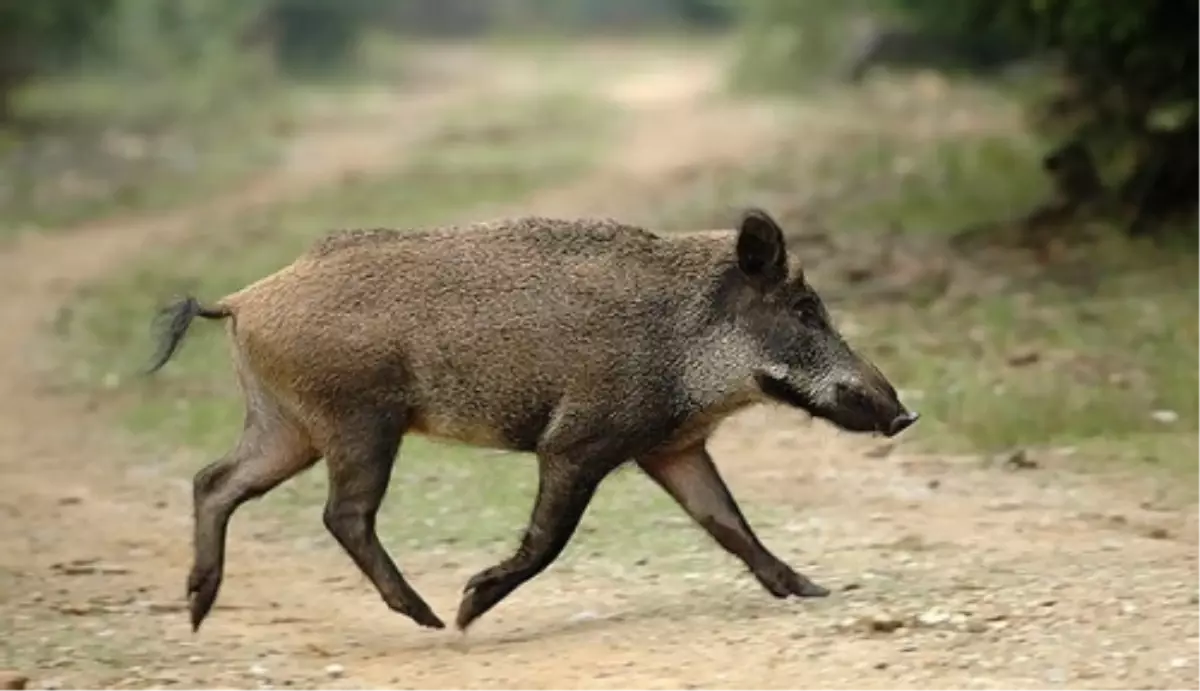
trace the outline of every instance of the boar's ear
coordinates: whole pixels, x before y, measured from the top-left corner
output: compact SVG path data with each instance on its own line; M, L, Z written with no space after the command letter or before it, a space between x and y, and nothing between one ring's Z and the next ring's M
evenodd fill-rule
M764 210L751 208L743 212L739 227L736 249L738 265L743 272L752 278L772 284L786 279L787 269L786 247L782 231L776 222Z

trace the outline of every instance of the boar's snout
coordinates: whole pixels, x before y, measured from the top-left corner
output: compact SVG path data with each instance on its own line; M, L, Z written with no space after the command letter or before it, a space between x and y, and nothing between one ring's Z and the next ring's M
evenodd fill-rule
M919 412L904 410L896 416L889 425L885 433L886 436L893 437L899 434L916 422L920 417Z
M893 386L874 365L861 358L856 358L858 362L856 376L835 385L835 402L828 419L849 431L874 432L889 437L894 437L910 427L920 418L919 413L909 410L901 403Z

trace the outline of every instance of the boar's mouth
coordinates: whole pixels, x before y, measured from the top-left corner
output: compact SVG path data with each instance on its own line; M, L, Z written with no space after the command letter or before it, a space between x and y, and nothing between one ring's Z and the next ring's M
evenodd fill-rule
M787 381L764 374L757 374L756 379L759 387L765 396L778 402L792 407L799 408L815 415L819 414L815 403L810 396L798 390Z
M801 409L816 417L827 420L845 431L864 433L881 433L890 436L901 431L917 418L913 415L911 421L906 418L903 425L880 423L878 414L864 396L848 395L841 397L838 404L833 406L819 404L810 396L787 381L759 373L755 378L762 392L768 398L788 406ZM898 427L893 432L891 427Z

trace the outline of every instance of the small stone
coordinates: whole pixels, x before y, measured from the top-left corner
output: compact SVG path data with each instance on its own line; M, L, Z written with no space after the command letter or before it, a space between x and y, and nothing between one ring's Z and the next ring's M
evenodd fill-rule
M1172 669L1181 669L1189 666L1189 661L1185 658L1173 658L1169 663Z
M26 688L29 681L29 677L14 671L4 670L0 670L0 689L20 691Z
M568 620L569 623L580 623L592 621L599 619L599 615L595 612L590 610L586 610L571 616Z
M82 616L91 614L95 611L93 607L87 604L69 603L61 605L58 609L60 613L75 616Z
M916 620L919 625L927 627L934 627L942 625L950 621L951 614L943 609L935 607L925 611L918 615Z
M857 582L848 582L841 587L842 591L847 592L858 590L862 588L861 584Z
M939 489L941 485L941 481L937 479L932 479L927 482L927 488L931 490Z
M263 678L267 677L269 673L266 667L260 664L254 664L249 667L248 672L252 676L258 678Z
M333 663L326 666L324 670L327 676L334 679L341 678L345 673L345 669L343 665L335 663Z
M1001 454L997 457L1001 466L1006 469L1015 470L1024 470L1035 469L1039 467L1039 463L1035 460L1029 457L1028 452L1023 448L1009 451Z
M1156 410L1151 413L1151 418L1155 421L1161 424L1172 424L1178 421L1179 417L1178 413L1172 410L1164 409Z
M881 662L876 662L873 666L874 669L879 670L884 670L888 668L889 664L885 661L879 661Z
M967 621L963 628L965 632L977 634L988 632L988 627L986 623L982 621L974 619Z
M1160 527L1153 527L1147 533L1147 537L1159 540L1168 539L1171 537L1170 533L1166 528Z
M869 627L871 631L885 633L891 633L903 627L905 622L900 618L887 613L880 612L871 616L868 621Z
M67 495L59 498L56 502L60 505L67 506L80 504L82 501L82 497L75 495Z

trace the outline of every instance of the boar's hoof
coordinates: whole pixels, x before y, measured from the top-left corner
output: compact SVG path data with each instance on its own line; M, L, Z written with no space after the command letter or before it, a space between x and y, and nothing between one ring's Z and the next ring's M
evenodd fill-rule
M194 567L189 574L187 585L187 592L190 620L193 632L197 632L211 610L214 603L222 580L220 571L216 569L206 569Z
M516 584L494 569L490 569L474 576L464 590L464 594L458 610L455 623L458 629L465 632L470 625L483 614L489 610L514 589Z
M399 612L410 617L414 622L423 627L433 629L444 629L446 624L436 615L428 605L422 602L409 605Z
M828 589L815 583L805 576L796 572L785 564L779 563L754 574L766 590L776 597L781 599L791 596L806 598L826 597L831 593Z

